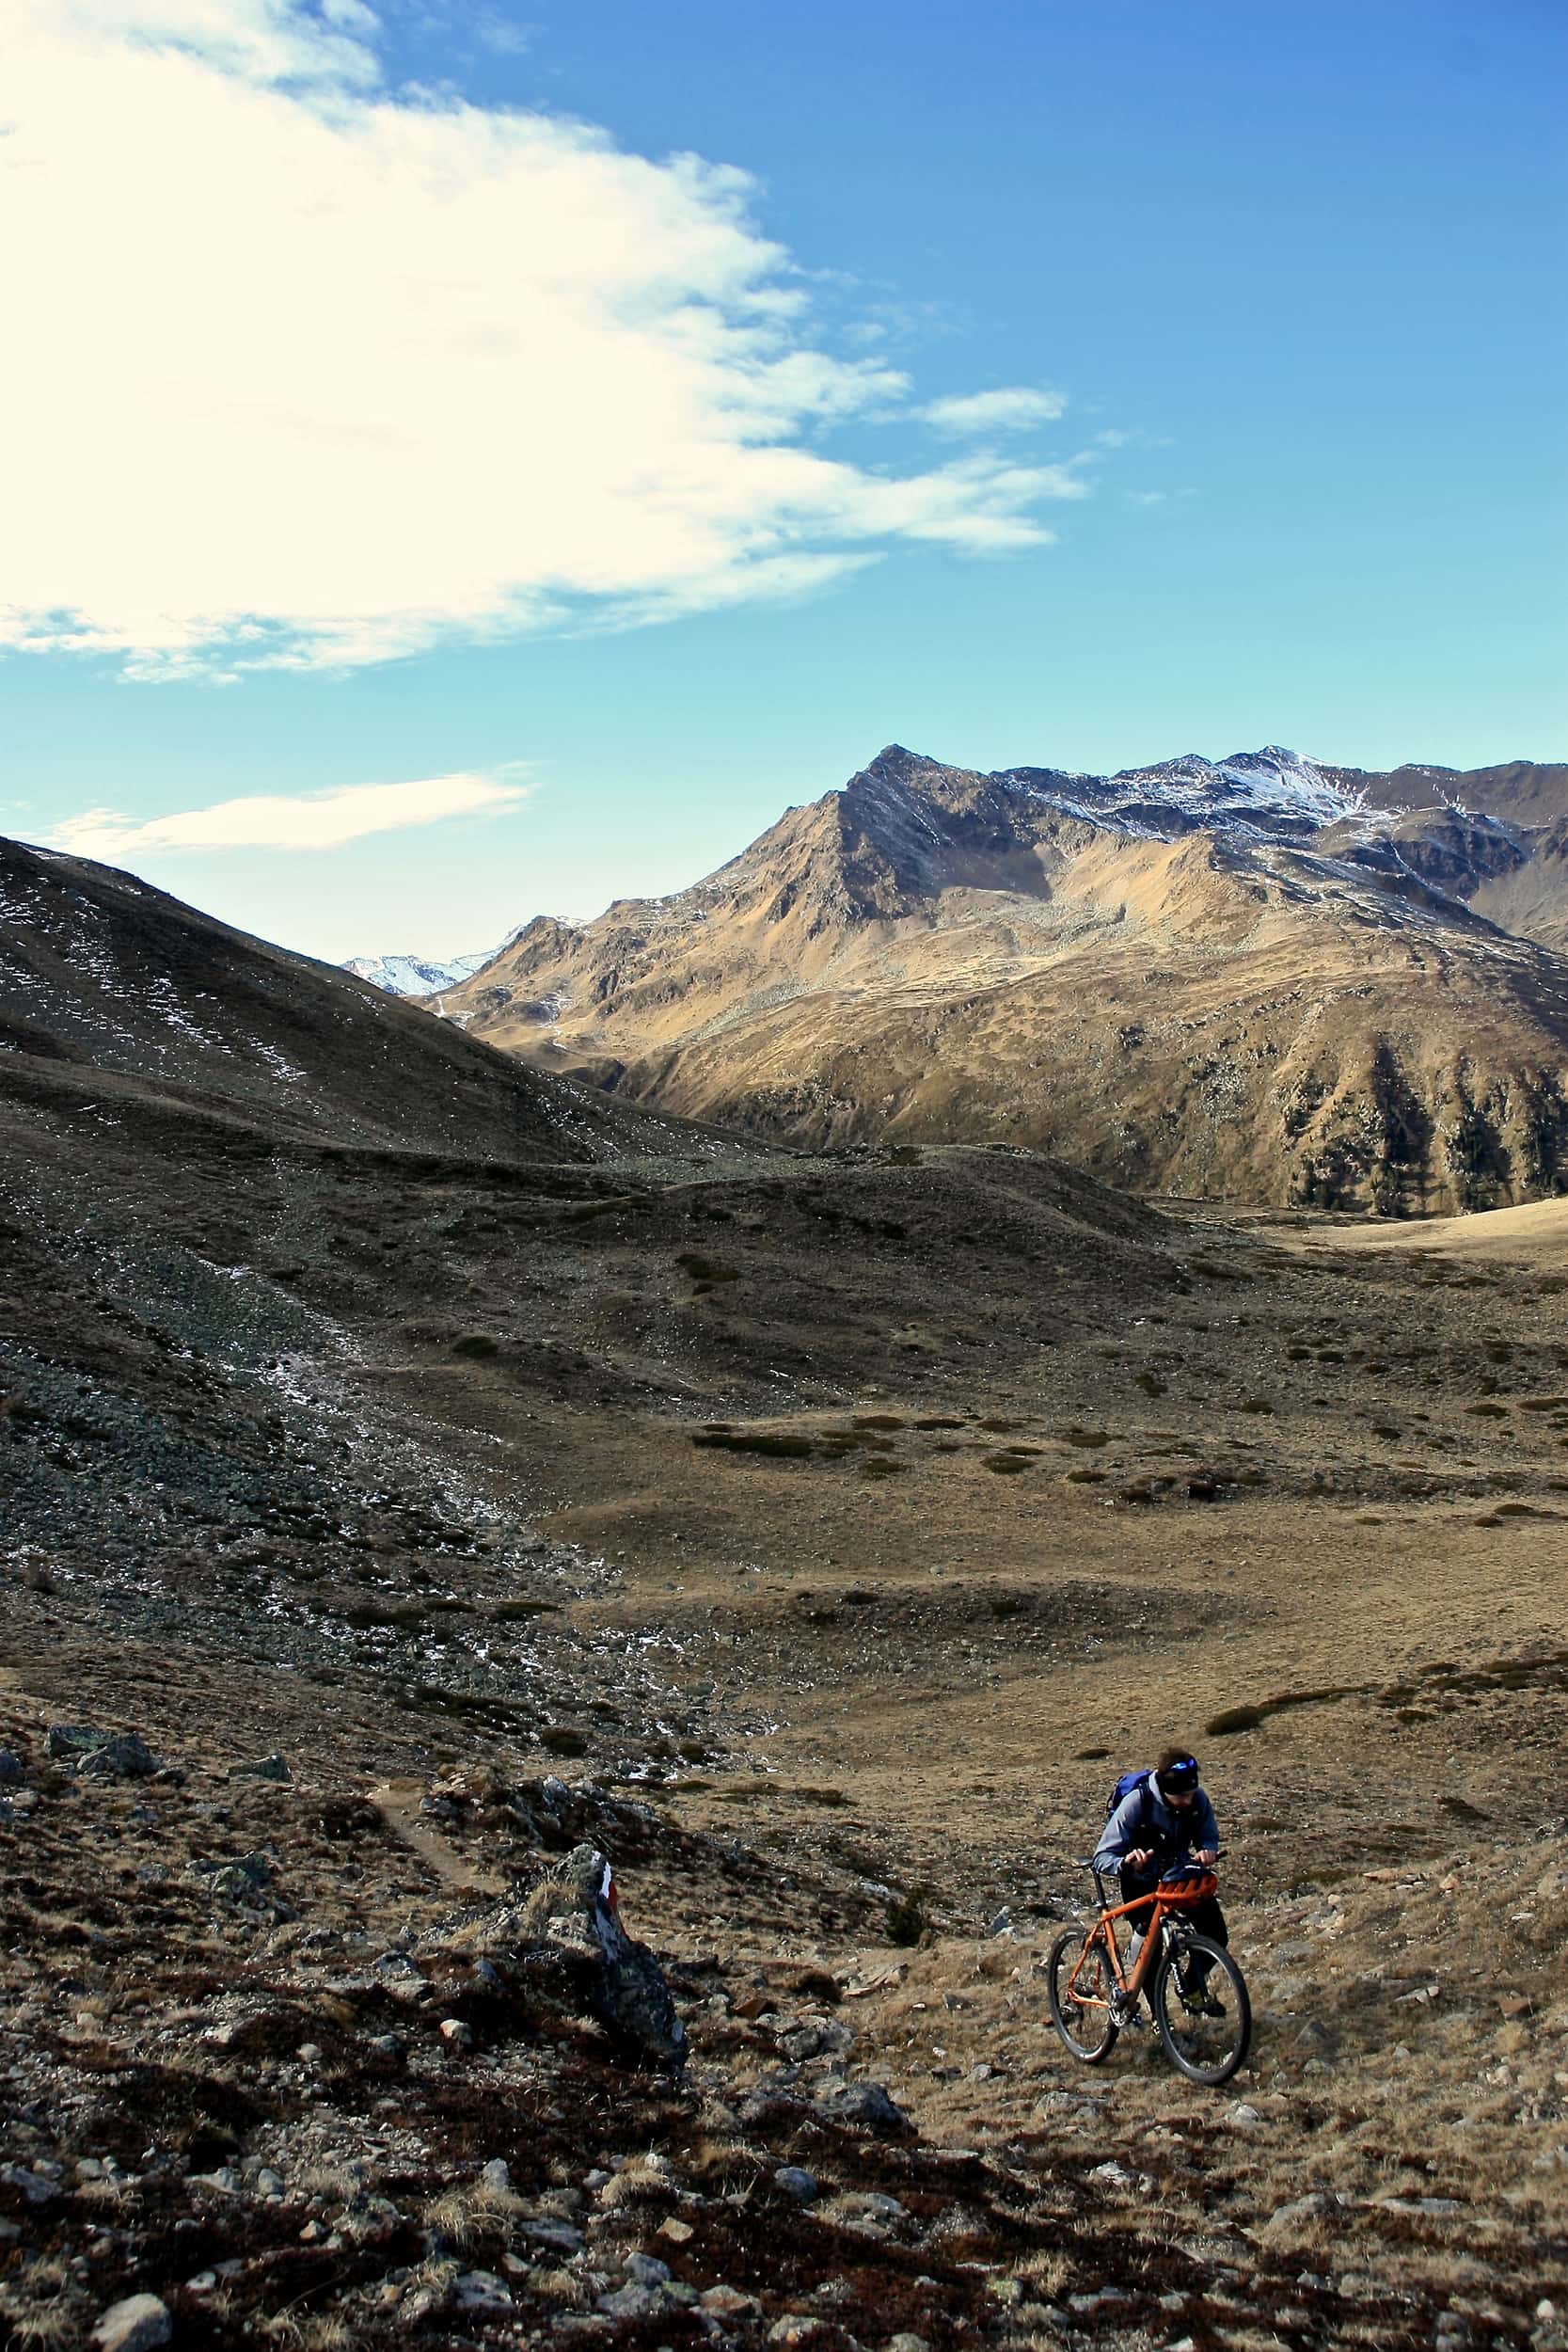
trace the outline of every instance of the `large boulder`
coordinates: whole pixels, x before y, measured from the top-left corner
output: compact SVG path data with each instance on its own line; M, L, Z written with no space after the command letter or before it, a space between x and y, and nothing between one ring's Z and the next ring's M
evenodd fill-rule
M527 1940L562 1942L587 1948L594 1960L592 2010L613 2039L646 2060L678 2072L687 2062L687 2038L657 1959L648 1947L628 1935L620 1918L618 1894L610 1859L597 1848L584 1844L572 1849L553 1874L533 1888L523 1909Z

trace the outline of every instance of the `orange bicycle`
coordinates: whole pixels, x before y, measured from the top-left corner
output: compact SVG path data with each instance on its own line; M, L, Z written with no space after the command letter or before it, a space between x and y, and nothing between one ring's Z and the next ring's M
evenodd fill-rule
M1070 2053L1086 2065L1108 2058L1122 2029L1137 2022L1139 1999L1146 1992L1165 2054L1182 2074L1200 2085L1216 2086L1228 2080L1244 2061L1251 2039L1251 2005L1243 1974L1226 1947L1194 1931L1182 1915L1191 1906L1216 1892L1216 1875L1183 1860L1165 1872L1152 1891L1129 1902L1110 1901L1100 1871L1088 1861L1099 1910L1085 1935L1071 1928L1055 1939L1047 1962L1047 1993L1053 2023ZM1117 1922L1143 1926L1143 1944L1129 1972L1124 1966Z

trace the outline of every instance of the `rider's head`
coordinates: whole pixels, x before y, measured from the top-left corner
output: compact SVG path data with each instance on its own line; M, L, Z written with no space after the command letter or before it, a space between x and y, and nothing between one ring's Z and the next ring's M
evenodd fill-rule
M1162 1797L1179 1809L1184 1809L1193 1803L1198 1785L1199 1770L1196 1758L1184 1748L1169 1747L1163 1751L1157 1763L1155 1777Z

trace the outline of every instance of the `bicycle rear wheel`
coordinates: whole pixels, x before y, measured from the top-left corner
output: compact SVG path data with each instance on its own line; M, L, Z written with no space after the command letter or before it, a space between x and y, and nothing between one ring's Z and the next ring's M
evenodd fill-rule
M1117 2041L1118 2029L1111 2014L1110 2002L1117 1988L1108 1954L1099 1941L1085 1953L1082 1932L1069 1929L1055 1940L1047 1962L1047 1994L1053 2022L1069 2053L1085 2064L1098 2064L1108 2057Z
M1150 1995L1160 2039L1171 2062L1191 2081L1212 2087L1227 2082L1243 2063L1249 2046L1252 2022L1249 1997L1242 1972L1226 1948L1206 1937L1185 1933L1160 1962ZM1218 2012L1212 2016L1192 2005L1200 1996Z

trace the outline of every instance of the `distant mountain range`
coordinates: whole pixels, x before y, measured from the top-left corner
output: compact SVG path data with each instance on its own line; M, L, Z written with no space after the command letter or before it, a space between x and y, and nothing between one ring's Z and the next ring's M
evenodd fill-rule
M341 968L399 997L420 998L451 989L483 966L499 950L488 950L448 961L432 960L409 954L393 954L377 957L360 957L348 960Z
M1568 1186L1568 764L1516 763L1472 772L1417 766L1375 773L1314 763L1275 747L1213 761L1194 755L1106 777L1029 767L984 775L892 745L839 789L786 815L719 872L667 898L619 901L585 926L536 918L479 971L444 993L441 1009L479 1038L649 1104L813 1146L890 1138L1009 1140L1053 1152L1127 1188L1400 1211L1489 1205Z

